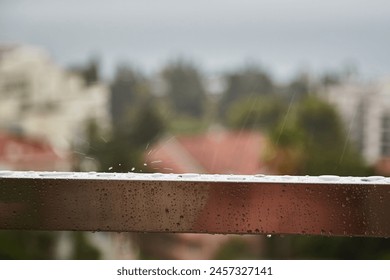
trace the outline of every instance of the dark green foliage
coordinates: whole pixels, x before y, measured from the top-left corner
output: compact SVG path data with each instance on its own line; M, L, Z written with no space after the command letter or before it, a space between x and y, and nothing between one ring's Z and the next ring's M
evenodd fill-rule
M362 158L354 149L346 135L346 132L342 125L341 121L336 112L330 105L314 97L310 97L305 100L297 107L296 116L297 125L304 133L304 145L306 153L304 171L308 175L312 175L331 174L349 176L365 176L369 174L369 169L365 165Z
M24 259L28 260L33 259L54 259L54 251L57 238L56 233L45 232L35 231L0 231L0 259L12 259L17 260Z
M111 101L110 103L113 125L117 127L125 125L128 120L129 116L129 112L138 105L138 103L151 98L150 93L148 82L146 78L144 78L142 74L128 66L123 65L118 68L114 80L111 84Z
M100 259L100 254L99 250L90 244L87 239L84 233L80 232L75 232L71 235L73 235L73 254L71 258L71 259L82 260L93 260Z
M205 111L206 95L200 72L194 65L186 61L179 60L165 67L162 73L162 76L165 81L167 88L167 98L171 108L175 112L180 115L186 115L198 118L202 117Z
M227 84L226 89L223 93L220 101L219 108L220 115L224 120L228 115L228 111L231 105L235 102L241 99L245 99L251 97L255 98L259 96L269 95L274 92L274 87L273 82L268 73L259 68L255 66L248 66L240 71L236 72L226 75L225 79Z
M150 93L150 86L148 80L138 72L126 66L122 66L118 70L114 80L111 86L112 94L111 102L112 122L112 130L111 135L103 137L96 124L92 120L88 125L89 145L86 149L87 156L96 160L99 164L99 171L124 172L128 172L132 170L140 171L145 169L143 165L143 154L147 146L157 139L157 136L163 132L165 127L164 122L159 112L156 99Z
M55 253L57 244L59 237L58 232L32 231L12 230L14 231L0 231L0 259L23 260L47 260L54 259L57 257ZM99 259L100 255L99 251L89 243L85 237L85 233L80 232L76 232L72 234L74 238L72 240L73 254L70 259Z
M285 113L287 109L286 105L278 98L273 96L263 96L259 97L252 97L238 101L234 103L230 106L228 117L228 123L232 128L239 129L259 129L267 131L273 129L278 123Z
M87 155L96 159L99 163L99 170L103 171L122 172L130 172L134 167L137 171L144 170L143 163L143 159L145 148L158 138L156 137L164 131L164 124L155 107L151 102L147 102L138 108L134 108L127 120L122 122L119 127L115 127L110 138L105 140L100 135L96 130L96 126L92 121L89 126L89 146Z
M99 59L96 57L92 57L86 65L73 67L70 70L70 71L79 75L83 78L87 86L89 86L99 81L99 70L100 68L99 63Z
M347 237L332 237L310 236L286 236L284 237L274 236L271 238L266 240L266 258L273 259L349 259L353 260L358 259L390 259L390 240L385 238Z
M323 101L313 97L309 97L304 100L297 106L296 119L298 127L302 128L305 132L308 140L313 140L319 145L329 145L333 143L338 143L343 138L344 132L341 122L335 110L328 104Z
M309 96L311 89L310 81L308 76L306 74L302 73L301 74L297 76L290 82L284 87L282 87L281 92L283 93L283 97L288 101L293 100L291 101L297 102Z
M221 260L240 260L259 259L260 257L258 248L254 248L252 244L241 238L237 237L230 240L220 248L214 257L214 259Z
M284 114L278 110L274 109L274 115L282 116L270 126L263 126L263 131L268 132L269 140L268 152L264 160L271 166L282 174L287 171L297 175L318 175L329 174L349 176L365 176L370 174L371 170L367 167L362 158L351 143L347 136L346 132L336 111L327 103L314 96L308 96L298 102L286 104L284 108L288 108ZM279 108L276 106L270 108ZM245 116L244 112L240 113Z

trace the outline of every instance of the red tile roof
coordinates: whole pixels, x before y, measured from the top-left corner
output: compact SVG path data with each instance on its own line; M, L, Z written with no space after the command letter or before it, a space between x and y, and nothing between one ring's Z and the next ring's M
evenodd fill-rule
M48 170L46 171L55 170L63 170L65 166L69 166L69 161L66 157L58 155L55 151L48 143L30 138L8 134L0 133L0 169L21 170Z
M385 157L381 159L376 163L375 170L377 174L385 176L390 176L390 157Z
M237 132L225 132L210 132L205 134L190 136L178 136L163 139L147 151L146 157L146 161L151 169L156 172L169 173L186 173L190 172L216 174L250 174L263 173L265 168L261 160L262 152L265 144L265 140L262 134L258 132L241 131Z

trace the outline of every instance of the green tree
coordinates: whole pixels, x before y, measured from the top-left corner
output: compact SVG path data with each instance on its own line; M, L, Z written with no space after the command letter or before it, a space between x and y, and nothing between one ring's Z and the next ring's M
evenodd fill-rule
M214 259L219 260L241 260L258 259L261 257L260 250L247 241L242 238L238 237L234 237L220 247L220 249L215 253Z
M99 60L97 56L95 56L90 59L85 65L81 66L79 66L71 67L70 71L79 75L83 78L87 86L91 85L99 81L100 77L99 76L100 65Z
M305 134L304 143L306 154L304 172L309 175L333 174L338 175L353 176L363 176L368 175L369 171L362 158L350 143L346 135L346 131L339 117L333 107L327 103L315 97L309 97L299 104L296 111L296 117L297 127L301 128Z
M16 230L14 231L0 231L0 259L15 259L13 260L22 259L55 259L55 249L56 243L58 236L56 233L43 232L39 231L26 231Z
M273 81L267 72L258 67L253 65L249 65L239 71L231 73L225 75L226 84L226 88L222 94L221 99L219 103L219 112L221 117L225 120L228 114L228 111L231 105L238 100L250 97L254 97L273 94L275 89Z
M312 87L311 82L308 75L304 73L301 73L291 80L287 85L282 88L283 95L287 102L298 102L304 99L309 96L310 91L313 90Z
M382 260L380 259L389 260L390 258L390 240L385 238L349 237L344 237L304 236L274 236L266 240L266 251L265 258L268 259L325 259L348 260L357 260L361 259L366 260Z
M113 126L116 127L120 127L127 124L129 117L129 112L136 108L140 102L145 102L145 100L149 100L151 97L149 81L138 71L127 65L120 65L117 69L114 79L110 85L111 93L111 99L110 103Z
M202 117L205 111L206 99L206 93L200 72L192 63L182 60L178 60L167 66L162 72L162 78L164 79L166 86L166 91L168 102L173 111L180 115L187 115L198 118Z
M296 175L304 173L305 155L306 153L304 143L304 133L301 128L297 127L295 123L291 121L282 120L275 128L270 130L268 136L268 141L266 145L267 147L263 156L263 160L267 163L269 169L277 173L282 174Z
M127 113L128 118L123 120L120 126L114 126L111 136L107 139L103 138L97 128L97 126L92 120L89 124L89 145L86 152L87 156L93 158L99 162L99 171L126 172L130 172L134 167L136 171L145 170L143 163L143 155L145 148L155 141L159 135L163 133L165 126L164 122L152 100L150 100L140 103L138 107L131 110Z
M17 230L10 231L0 231L0 259L23 260L48 260L57 258L56 249L59 237L58 232L33 231ZM77 232L72 233L73 241L71 245L73 247L71 259L100 259L100 253L98 249L91 245L84 232Z
M370 170L364 162L362 158L349 141L346 135L346 131L337 113L332 106L313 95L305 98L299 102L293 104L289 111L269 133L269 142L264 160L277 172L283 174L288 171L294 174L309 175L317 175L330 174L350 176L364 176L369 174Z
M229 108L227 117L229 126L236 129L259 129L266 131L276 126L287 110L286 104L280 99L274 96L262 96L245 98L233 103Z

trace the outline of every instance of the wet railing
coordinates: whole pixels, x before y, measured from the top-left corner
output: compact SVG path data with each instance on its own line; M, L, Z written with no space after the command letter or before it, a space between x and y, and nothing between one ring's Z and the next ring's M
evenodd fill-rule
M326 176L313 177L256 175L252 176L185 174L96 173L48 172L24 172L0 171L0 229L109 231L128 232L173 232L259 234L299 234L390 237L390 178L377 176L373 177L348 177Z

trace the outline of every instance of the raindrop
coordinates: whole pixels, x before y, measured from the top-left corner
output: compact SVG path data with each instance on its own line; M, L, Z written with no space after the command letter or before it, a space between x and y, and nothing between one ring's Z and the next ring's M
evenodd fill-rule
M147 166L147 163L142 164L145 166Z
M239 181L237 180L243 181L241 180L246 180L246 177L242 176L230 176L226 178L229 180L236 180Z
M386 177L380 176L371 176L369 177L363 178L360 180L370 182L381 180L382 180Z
M66 176L70 176L73 174L70 172L46 172L44 173L40 173L39 176L44 177L51 177Z
M131 171L134 171L135 169L135 167L133 167L132 166Z
M106 178L113 177L117 176L113 173L100 173L96 175L99 177L105 177Z
M184 178L192 178L199 177L200 175L196 173L187 173L183 174L180 174L179 177Z
M149 176L156 178L159 177L161 177L164 175L162 173L154 173Z
M269 234L265 236L268 238L271 238L272 236L273 235Z
M335 175L322 175L318 176L319 179L323 181L336 181L340 180L340 177Z
M108 170L112 170L114 168L112 166L108 168Z

